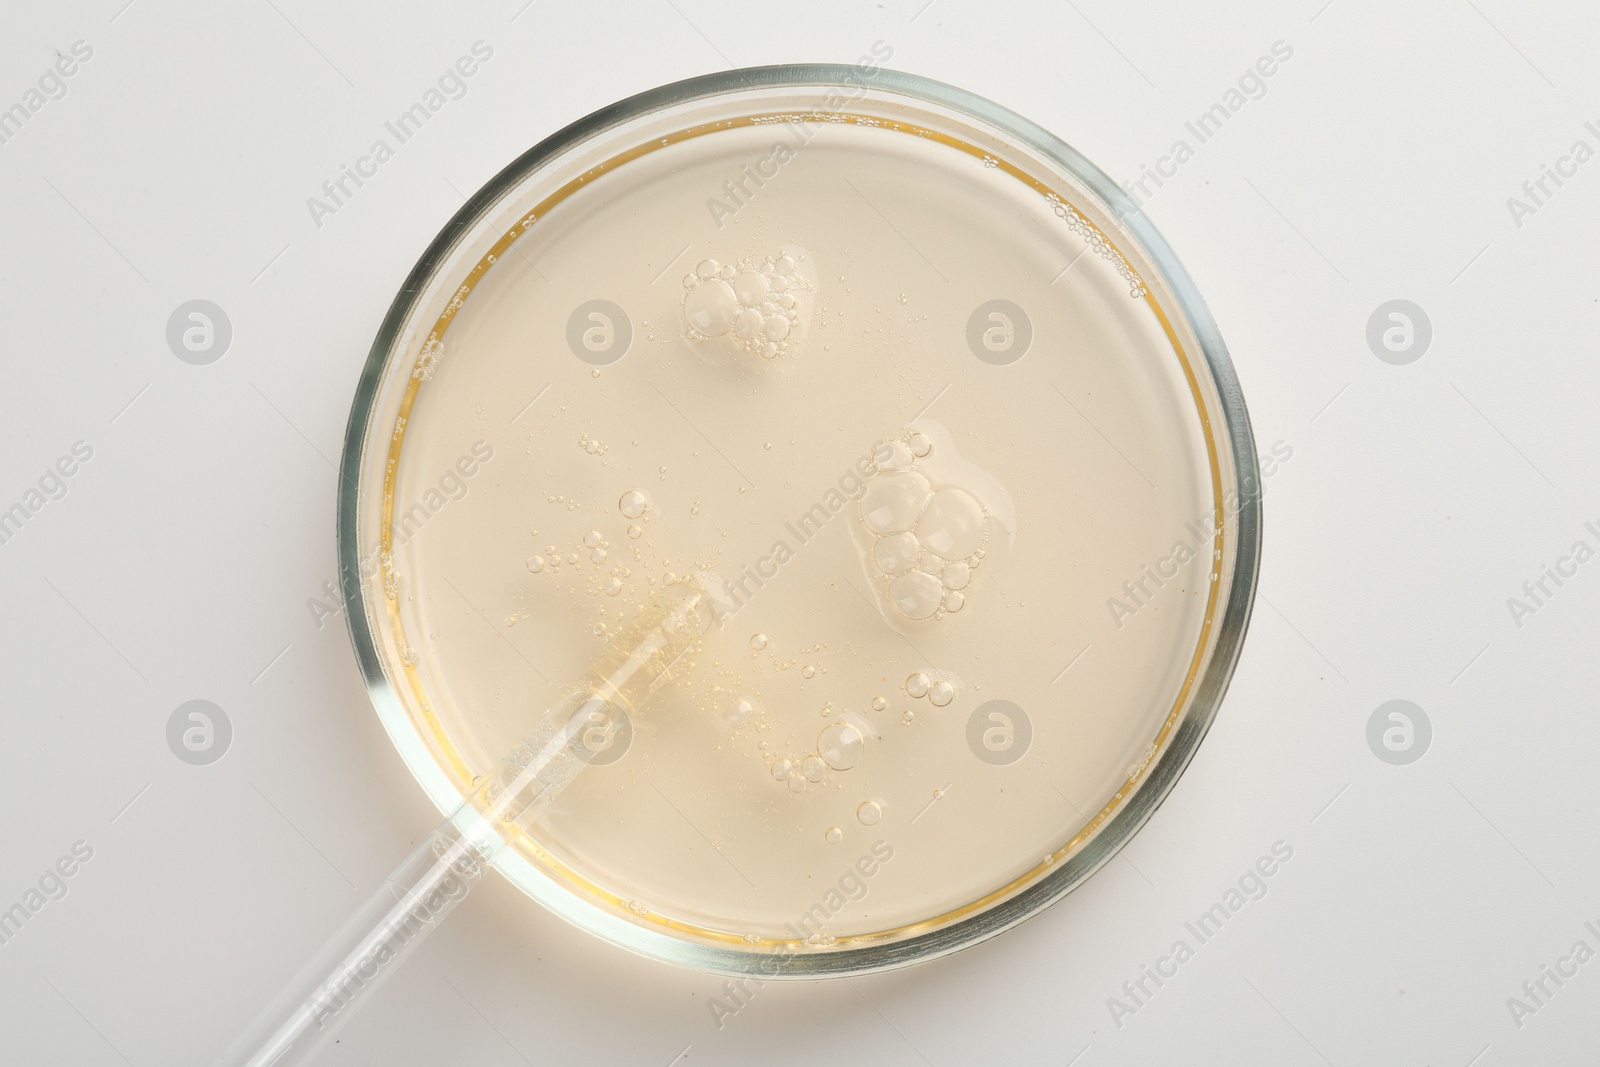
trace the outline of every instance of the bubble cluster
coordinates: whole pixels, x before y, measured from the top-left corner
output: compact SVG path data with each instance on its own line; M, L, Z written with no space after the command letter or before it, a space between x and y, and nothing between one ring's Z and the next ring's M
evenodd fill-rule
M691 341L728 337L743 351L769 360L788 353L804 331L807 297L811 288L801 268L805 253L787 248L779 256L724 265L713 259L703 259L683 281L686 292L682 306Z
M963 609L972 571L984 557L990 534L990 519L981 502L969 491L953 485L934 486L917 467L917 460L931 455L933 445L925 433L915 432L878 448L874 465L880 473L870 482L860 501L860 521L873 540L869 557L876 574L887 583L887 600L897 615L912 622L940 618Z
M927 672L917 671L908 676L904 684L905 693L914 699L927 698L930 703L938 708L948 706L954 699L955 687L951 682L943 678L931 678ZM912 713L908 711L905 718L908 723L912 717Z
M426 381L432 378L436 372L444 356L444 344L436 337L430 336L428 340L423 344L413 371L413 377L420 381Z

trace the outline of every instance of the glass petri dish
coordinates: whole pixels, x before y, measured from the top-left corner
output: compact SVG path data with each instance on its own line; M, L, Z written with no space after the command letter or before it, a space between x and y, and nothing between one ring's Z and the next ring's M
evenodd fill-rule
M496 866L539 903L601 937L652 957L716 972L783 977L843 976L934 958L1009 928L1071 891L1121 847L1169 792L1213 719L1239 652L1251 605L1260 540L1259 477L1245 408L1218 332L1172 252L1113 182L1056 137L991 103L941 83L872 67L784 66L701 77L633 97L560 131L508 166L462 208L413 269L376 338L351 412L340 487L339 547L348 621L374 705L402 757L441 811L452 811L541 715L671 589L693 586L710 596L715 624L575 780L520 821Z

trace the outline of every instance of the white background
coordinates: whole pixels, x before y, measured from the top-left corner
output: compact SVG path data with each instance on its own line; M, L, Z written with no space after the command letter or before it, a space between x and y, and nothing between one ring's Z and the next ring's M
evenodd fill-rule
M94 856L0 953L0 1059L8 1064L157 1065L205 1062L438 819L378 728L338 618L319 629L306 605L334 575L334 469L356 376L383 312L418 254L467 195L523 149L589 111L651 86L732 65L854 60L886 41L895 67L967 87L1051 128L1118 179L1135 178L1280 39L1294 55L1147 205L1215 313L1239 370L1262 451L1282 440L1294 453L1266 483L1266 562L1245 656L1218 722L1168 803L1116 861L1070 898L1011 933L940 963L852 982L767 987L719 1032L706 1006L723 981L635 958L567 926L492 879L346 1029L326 1064L1158 1063L1499 1065L1589 1063L1600 1002L1600 961L1591 962L1518 1027L1506 1001L1600 922L1595 765L1599 561L1586 565L1518 628L1505 602L1599 521L1596 335L1600 161L1588 163L1518 227L1505 202L1600 120L1600 20L1590 6L1471 0L1128 5L1101 0L1005 7L962 0L811 4L481 2L324 5L301 0L102 0L11 8L0 36L0 108L16 102L75 40L94 55L0 152L0 319L4 323L0 508L11 506L79 439L94 456L0 553L6 695L0 909L14 903L79 840ZM305 202L479 38L495 56L337 215L314 226ZM1115 1023L1107 1003L1279 839L1295 851L1269 885L1135 1014ZM193 297L222 305L235 334L220 362L191 367L166 347L167 316ZM221 762L191 767L167 749L167 717L194 697L222 705L235 733ZM1435 336L1421 361L1393 367L1367 348L1368 315L1394 297L1425 308ZM1391 767L1367 747L1368 716L1397 697L1424 707L1435 734L1420 762Z

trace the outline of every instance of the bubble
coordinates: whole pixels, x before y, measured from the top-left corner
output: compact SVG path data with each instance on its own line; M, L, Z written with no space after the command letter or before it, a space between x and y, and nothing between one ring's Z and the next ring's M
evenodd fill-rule
M602 541L602 537L598 530L590 530L583 536L583 543L585 547L594 548L600 545Z
M730 727L737 728L748 722L757 709L757 705L753 699L747 696L741 696L732 702L723 712L723 719Z
M920 473L906 471L884 474L871 482L861 501L861 511L864 524L874 535L910 531L916 525L930 494L929 482Z
M951 590L959 590L965 588L971 577L971 568L966 562L953 562L945 565L941 572L941 581L945 588Z
M707 336L721 336L733 327L738 310L738 304L732 288L725 281L711 280L690 291L684 299L683 307L685 318L692 329Z
M911 450L902 442L897 441L888 443L878 450L874 463L875 468L881 472L902 472L910 469L913 462Z
M719 268L718 263L712 259L707 259L699 262L696 267L695 272L700 279L711 279L717 275Z
M905 726L909 726L913 723L915 716L913 711L908 710L903 713L901 720L901 724Z
M784 781L789 779L793 773L794 769L792 762L787 759L781 759L772 765L772 774L775 779L779 781Z
M933 705L942 707L950 704L954 694L954 687L947 681L942 679L933 682L929 690L928 699Z
M813 783L821 782L825 778L827 771L827 765L820 756L813 754L805 757L802 763L802 772L806 780Z
M792 776L787 779L789 791L797 793L804 790L806 786L806 779L802 776L797 774Z
M787 318L774 312L764 319L763 332L765 337L771 341L780 341L787 337L790 330L790 324Z
M809 679L815 676L815 668L810 665L803 666L801 671L802 677Z
M919 431L911 434L906 442L913 455L920 458L928 455L931 450L931 441L927 435Z
M752 341L757 338L763 326L763 318L757 309L747 307L738 313L733 326L735 334L742 340Z
M631 524L626 531L628 537L632 539L638 539L642 534L642 528L636 524Z
M880 696L876 696L871 702L871 708L875 711L883 711L887 706L887 700Z
M857 818L862 824L870 826L878 823L882 816L882 806L877 800L868 800L857 807Z
M769 638L763 633L758 632L752 635L749 641L750 647L756 651L762 651L768 646Z
M921 698L928 693L930 686L930 680L927 674L919 671L908 676L905 682L904 687L908 695L914 698Z
M817 750L822 761L835 770L849 770L859 762L864 748L864 737L858 728L848 722L838 722L825 727L817 737Z
M535 555L528 557L526 565L528 570L533 573L538 573L544 570L546 565L546 560L541 556Z
M985 539L985 516L981 505L972 495L958 488L946 487L936 491L916 524L916 533L922 544L943 559L956 560L969 556L982 547Z
M909 570L921 559L922 549L915 535L909 532L888 535L876 541L873 548L873 560L886 575L897 575Z
M623 587L622 581L618 578L614 576L607 579L603 586L603 590L607 596L617 596L621 591Z
M964 606L965 602L965 595L959 592L953 591L945 595L944 607L947 612L959 612Z
M643 492L637 489L626 491L619 499L619 509L624 516L631 519L636 519L643 515L648 507L648 501Z
M603 636L607 631L607 626L603 623L596 623L593 628L594 635L599 636Z
M796 262L793 257L786 254L781 256L774 262L774 268L776 272L782 275L792 275L796 268Z
M566 562L570 565L576 566L579 561L578 553L574 552L567 555Z
M824 833L825 840L831 844L837 844L841 842L843 837L843 831L837 826L829 826Z
M890 583L888 592L891 603L899 614L911 620L918 621L932 617L942 605L944 593L938 579L922 571L912 571L894 578Z
M591 562L596 564L600 564L605 562L607 558L607 551L603 548L596 548L591 551L589 558Z
M760 344L758 351L762 358L767 359L771 359L776 357L778 350L777 345L769 340Z
M740 304L753 308L758 306L767 299L769 288L768 281L761 273L751 270L737 272L732 282L732 289Z

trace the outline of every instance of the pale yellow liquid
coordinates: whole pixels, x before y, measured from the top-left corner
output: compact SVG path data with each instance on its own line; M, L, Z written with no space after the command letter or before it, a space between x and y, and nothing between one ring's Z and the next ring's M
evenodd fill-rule
M1017 178L948 147L890 129L828 124L718 228L705 202L785 135L775 127L732 128L649 153L577 191L496 260L456 316L407 426L394 497L400 515L482 440L494 453L394 554L401 622L441 730L472 771L484 774L672 576L737 580L783 545L792 556L758 587L748 578L726 615L635 719L632 746L614 765L589 767L538 815L532 833L554 859L642 917L758 939L849 937L924 922L991 894L1060 852L1137 774L1191 671L1211 588L1213 489L1195 396L1161 323L1120 273ZM803 544L794 523L886 440L928 448L915 462L931 487L957 487L982 506L984 549L953 610L919 622L896 613L858 503L849 501ZM795 259L797 319L780 352L692 334L683 312L687 278L703 260L760 267L788 250ZM600 298L626 309L635 333L626 357L596 373L568 348L566 325L574 307ZM1009 367L982 363L967 346L968 315L996 297L1024 307L1032 323L1031 350ZM994 698L1015 702L1032 720L1031 747L1012 765L984 763L968 745L968 716ZM787 759L800 777L823 729L843 721L862 739L858 761L795 790L777 765ZM1182 541L1193 555L1157 584L1142 571ZM907 693L909 675L949 684L948 703ZM635 520L619 504L635 489L649 504Z

